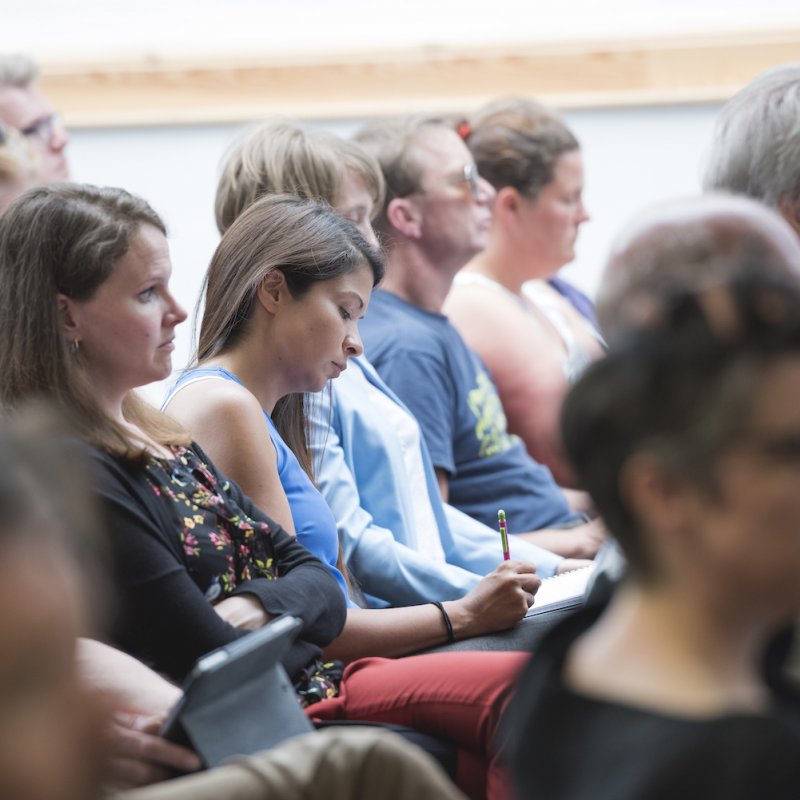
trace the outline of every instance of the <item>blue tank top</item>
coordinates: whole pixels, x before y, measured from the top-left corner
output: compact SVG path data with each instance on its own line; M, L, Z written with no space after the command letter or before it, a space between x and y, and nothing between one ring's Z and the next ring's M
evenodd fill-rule
M344 577L336 566L339 544L336 520L325 500L304 471L296 457L280 436L269 415L264 411L264 416L276 453L279 478L289 504L298 541L327 566L342 590L349 607L359 607L350 597ZM221 367L200 367L184 372L171 388L164 402L165 406L178 389L197 380L208 378L218 378L244 385L235 375ZM270 509L263 509L268 515Z

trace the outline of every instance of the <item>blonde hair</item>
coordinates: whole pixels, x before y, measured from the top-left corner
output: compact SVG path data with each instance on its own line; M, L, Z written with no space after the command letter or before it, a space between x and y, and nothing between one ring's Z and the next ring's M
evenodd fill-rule
M346 171L350 169L359 174L366 182L376 210L380 208L384 194L384 181L379 165L366 151L355 142L336 136L325 130L307 128L288 120L266 122L248 130L231 146L224 159L215 200L216 223L220 233L224 233L241 214L259 198L266 195L289 194L305 198L322 200L334 205Z

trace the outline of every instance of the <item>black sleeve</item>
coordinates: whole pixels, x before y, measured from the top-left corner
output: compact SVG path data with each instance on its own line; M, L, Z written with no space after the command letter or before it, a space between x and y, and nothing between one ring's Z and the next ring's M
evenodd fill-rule
M218 615L188 572L177 538L164 524L157 498L146 495L137 479L137 468L124 466L98 451L92 451L93 488L100 501L109 538L113 567L112 573L118 600L114 639L120 646L174 679L181 680L201 655L248 634L224 622ZM303 630L283 664L291 676L319 654L319 649L306 638L319 638L318 619L325 612L317 607L327 595L322 587L318 592L308 589L304 606L300 598L301 578L287 581L287 612L312 621L310 637ZM343 604L339 590L324 568L303 562L314 557L295 554L288 566L291 571L307 575L305 583L325 583L318 575L323 572L333 585L339 603ZM280 596L286 577L275 581L259 580L250 582L261 600L261 584L271 584L268 594ZM282 613L276 602L271 613Z
M342 632L346 617L346 605L340 588L327 568L314 556L252 502L236 483L220 474L198 446L192 446L206 465L211 469L234 502L252 519L266 522L270 525L280 577L279 581L256 579L241 584L232 594L250 593L257 596L266 612L272 615L290 614L301 618L305 624L302 635L305 639L324 648Z

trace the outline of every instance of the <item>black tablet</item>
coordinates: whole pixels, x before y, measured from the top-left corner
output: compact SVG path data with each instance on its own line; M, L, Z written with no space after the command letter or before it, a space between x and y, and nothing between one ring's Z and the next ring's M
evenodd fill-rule
M170 740L186 745L196 752L206 767L214 767L229 756L249 754L267 749L291 737L312 731L313 725L300 707L293 687L281 663L302 625L301 621L292 616L283 616L246 636L212 652L199 659L185 683L183 696L173 708L161 729L161 735Z

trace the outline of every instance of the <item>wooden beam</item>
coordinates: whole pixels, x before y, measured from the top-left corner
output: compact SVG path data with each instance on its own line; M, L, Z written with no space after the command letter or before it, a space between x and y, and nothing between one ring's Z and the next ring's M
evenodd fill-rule
M43 64L42 88L72 127L230 122L257 119L276 114L308 119L351 118L416 111L453 112L470 109L497 96L514 93L529 94L560 108L722 101L765 68L800 58L800 30L754 34L637 41L520 44L488 48L431 48L351 55L322 55L276 61L235 59L204 63L147 61L112 64Z

